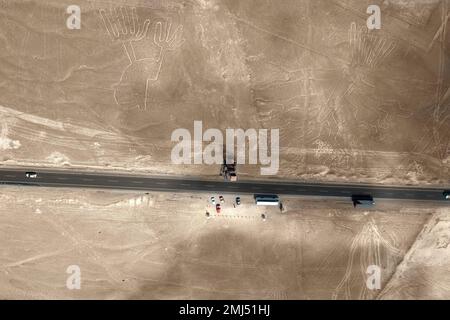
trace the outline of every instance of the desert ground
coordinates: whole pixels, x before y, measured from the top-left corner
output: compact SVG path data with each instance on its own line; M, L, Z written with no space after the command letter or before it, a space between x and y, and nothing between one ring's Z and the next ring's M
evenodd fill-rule
M446 0L181 0L75 1L46 0L0 1L0 165L71 168L165 175L187 175L218 180L219 165L176 165L171 160L171 134L178 128L193 130L194 120L202 121L204 128L280 129L280 169L275 176L261 176L259 166L245 164L237 166L239 179L271 179L449 186L450 176L450 2ZM217 214L208 199L216 193L156 193L0 186L0 299L426 299L450 299L449 206L422 202L380 201L372 209L354 209L346 199L303 197L283 197L284 211L254 206L251 197L242 196L242 206L232 207L233 195L228 195L222 212ZM371 3L381 6L382 21L380 30L366 29L367 8ZM381 266L381 289L368 290L366 268L371 265ZM67 289L68 267L75 265L81 269L81 290ZM81 29L69 29L67 6L78 5L81 10Z
M449 208L432 207L419 202L406 205L394 200L379 201L377 207L364 210L354 208L345 200L313 198L283 198L285 210L281 213L278 208L256 207L250 196L243 196L241 206L233 207L233 195L226 195L221 214L217 214L209 201L210 194L139 193L68 189L56 192L52 189L23 187L3 187L0 199L0 241L2 248L0 259L0 299L379 299L449 298L448 282L449 260L448 247L450 236L448 225ZM382 287L378 290L368 290L366 268L371 265L380 265ZM79 290L68 290L66 269L72 265L80 266L81 286Z
M205 128L280 129L280 168L274 178L443 185L448 183L450 162L449 63L448 0L416 1L305 0L271 1L247 0L125 1L77 1L81 11L81 29L73 30L66 28L67 4L56 0L40 1L0 1L0 8L0 133L1 164L96 168L164 174L215 176L220 169L215 165L176 165L171 162L171 133L178 128L192 129L194 120L202 121ZM369 30L366 26L368 4L378 4L382 11L381 30ZM240 176L250 179L261 177L256 165L242 165L238 168Z

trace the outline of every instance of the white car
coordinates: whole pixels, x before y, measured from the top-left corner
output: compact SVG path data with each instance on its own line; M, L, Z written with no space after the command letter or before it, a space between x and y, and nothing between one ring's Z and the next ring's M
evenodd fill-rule
M216 203L215 198L213 195L210 199L212 204L215 205Z
M37 173L35 172L26 172L26 177L29 178L33 178L31 179L37 178Z

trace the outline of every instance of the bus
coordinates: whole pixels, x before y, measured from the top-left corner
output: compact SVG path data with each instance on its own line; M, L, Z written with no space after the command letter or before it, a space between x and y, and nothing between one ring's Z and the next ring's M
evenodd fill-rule
M276 195L271 195L255 194L254 197L257 206L258 205L266 205L279 206L280 201L278 196Z

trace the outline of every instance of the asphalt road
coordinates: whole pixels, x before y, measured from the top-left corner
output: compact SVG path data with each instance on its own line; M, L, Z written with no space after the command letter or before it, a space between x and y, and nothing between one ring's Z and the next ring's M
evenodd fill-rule
M443 196L443 189L419 187L404 187L372 185L292 182L280 181L251 181L223 182L219 176L217 181L189 178L139 176L99 173L86 172L71 170L59 170L13 169L0 168L0 184L28 185L34 186L114 189L153 191L194 192L228 193L237 194L255 194L260 193L284 195L322 196L333 197L350 197L356 194L369 194L375 198L382 198L412 200L441 201L450 204L450 200L445 200ZM38 172L38 177L34 179L26 177L25 171L33 171Z

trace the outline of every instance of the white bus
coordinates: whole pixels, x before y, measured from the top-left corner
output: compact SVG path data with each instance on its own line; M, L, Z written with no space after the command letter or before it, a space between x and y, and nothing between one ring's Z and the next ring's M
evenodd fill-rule
M279 206L280 201L278 196L276 195L263 195L259 194L254 196L256 204L257 205L266 205Z

